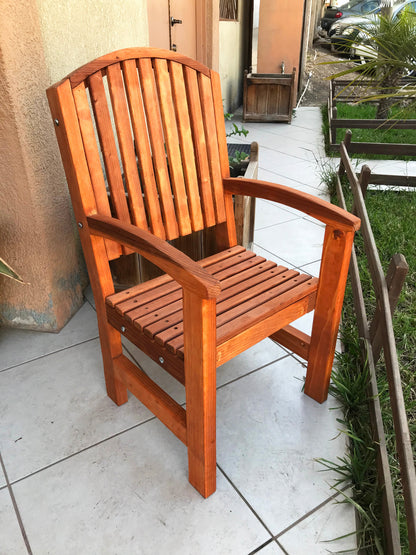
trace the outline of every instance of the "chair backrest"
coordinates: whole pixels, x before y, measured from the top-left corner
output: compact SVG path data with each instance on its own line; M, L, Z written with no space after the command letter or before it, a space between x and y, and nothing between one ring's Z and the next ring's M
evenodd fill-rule
M82 210L85 215L96 213L110 215L148 230L161 238L172 239L224 222L226 218L222 178L229 176L228 159L219 75L198 62L174 52L148 48L133 48L118 51L99 58L78 69L48 89L48 98L57 129L57 133L75 211ZM117 257L123 252L118 244L106 241L109 260Z

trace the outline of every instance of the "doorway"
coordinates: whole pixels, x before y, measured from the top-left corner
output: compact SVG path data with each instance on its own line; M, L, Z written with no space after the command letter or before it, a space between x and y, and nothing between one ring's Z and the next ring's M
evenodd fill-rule
M161 0L148 2L149 46L158 48L162 48L172 50L193 58L197 58L197 23L196 2L193 0Z

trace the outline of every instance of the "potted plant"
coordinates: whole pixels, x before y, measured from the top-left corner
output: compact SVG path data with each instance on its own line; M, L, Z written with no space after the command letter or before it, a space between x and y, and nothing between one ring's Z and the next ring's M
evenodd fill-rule
M230 172L231 177L243 176L248 166L250 159L250 154L251 144L227 143L228 149ZM227 138L233 136L242 136L246 137L248 135L249 131L243 127L239 127L236 123L232 123L232 129L226 134ZM233 118L233 114L226 112L224 114L225 119L229 121Z

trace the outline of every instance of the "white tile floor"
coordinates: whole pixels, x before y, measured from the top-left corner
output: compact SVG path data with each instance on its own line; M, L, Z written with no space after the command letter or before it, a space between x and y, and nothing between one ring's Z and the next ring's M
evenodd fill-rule
M105 394L94 308L88 300L59 335L1 329L0 334L0 455L0 555L28 553L42 554L247 554L251 553L300 555L355 550L354 536L330 542L355 530L355 515L350 507L339 502L331 487L332 474L323 471L316 459L320 457L334 460L345 452L345 440L339 433L337 419L341 414L332 398L320 406L301 392L305 368L298 359L268 339L218 369L218 415L217 492L206 501L188 484L186 448L134 398L118 409ZM259 178L285 183L320 196L324 195L315 159L322 157L321 120L318 108L300 108L291 124L245 124L251 130L248 139L260 142ZM317 275L324 228L292 209L258 201L254 250L286 264ZM126 341L127 352L180 403L186 401L182 387ZM311 240L307 250L294 240L306 234ZM311 322L310 315L299 322L300 329L308 330Z

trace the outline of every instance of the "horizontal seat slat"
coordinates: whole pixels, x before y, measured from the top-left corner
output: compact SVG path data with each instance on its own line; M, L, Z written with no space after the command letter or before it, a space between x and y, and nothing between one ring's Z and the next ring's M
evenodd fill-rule
M175 301L182 297L182 292L181 288L177 282L171 279L166 283L157 288L150 289L144 293L138 293L133 295L128 299L117 305L116 308L120 313L126 314L131 320L135 320L147 311L160 308L160 307ZM235 257L229 257L219 262L206 266L207 271L220 279L227 276L232 275L246 267L250 267L257 262L260 263L266 259L258 257L248 251L250 255L249 260L244 264L245 256L241 256L243 262L236 264ZM240 256L236 256L240 261Z
M221 292L217 299L216 311L217 315L217 345L224 344L237 334L243 333L252 326L295 303L302 300L302 306L313 306L316 294L318 280L308 275L286 268L242 248L236 247L203 260L199 263L211 274L218 278L221 284ZM110 297L107 303L116 313L123 316L139 333L143 333L148 339L164 347L170 352L182 358L184 341L182 288L172 279L163 276L153 280L153 284L148 282L131 288L124 296L118 293ZM307 296L312 301L303 302ZM305 310L299 306L297 310Z
M252 298L256 298L261 293L274 287L293 276L299 275L295 271L288 272L286 268L280 267L278 271L276 265L275 267L249 279L244 279L244 277L249 278L249 275L241 276L240 283L234 284L235 276L233 280L233 286L224 289L217 300L217 322L222 321L218 316L225 313L231 309ZM175 312L172 308L169 312L164 312L165 316L160 318L144 328L144 333L150 337L155 339L159 344L164 344L183 332L183 319L182 308L179 304L175 306L179 309Z
M149 303L126 314L127 317L133 321L138 328L142 330L147 326L153 324L172 314L178 310L182 310L182 291L178 289L168 295L157 298ZM218 298L218 303L241 291L271 276L267 271L275 271L276 264L268 261L264 262L264 259L260 258L260 262L257 266L252 266L236 275L226 279L222 283L222 292ZM145 333L149 333L152 337L154 333L149 330ZM240 267L246 264L241 262Z
M135 326L142 330L145 330L147 326L150 326L158 321L170 316L175 313L179 310L182 311L183 307L182 295L181 298L175 302L169 304L161 308L156 311L149 314L145 314L141 317L136 318L134 321Z
M109 296L105 299L108 306L115 307L121 303L127 301L135 296L157 288L166 283L174 281L169 275L165 274L150 280ZM212 265L246 252L250 253L251 256L255 256L253 252L247 251L242 246L236 246L201 260L200 263L203 267L207 268Z
M217 343L220 344L231 338L235 333L235 329L242 330L254 325L277 310L281 310L285 308L289 305L316 291L318 281L316 278L308 279L308 276L300 276L306 278L302 283L300 278L297 287L292 287L284 292L273 298L272 302L265 302L246 311L238 310L238 316L235 316L222 325L217 325ZM284 284L282 287L289 284Z
M217 344L221 344L240 331L255 324L262 319L286 307L290 304L316 291L318 280L307 275L297 275L297 276L251 298L245 302L235 303L232 297L232 306L226 308L222 313L217 316ZM172 334L168 329L154 338L157 342L164 345L172 352L176 352L183 347L183 323L174 325L177 329ZM225 308L224 304L218 311Z

